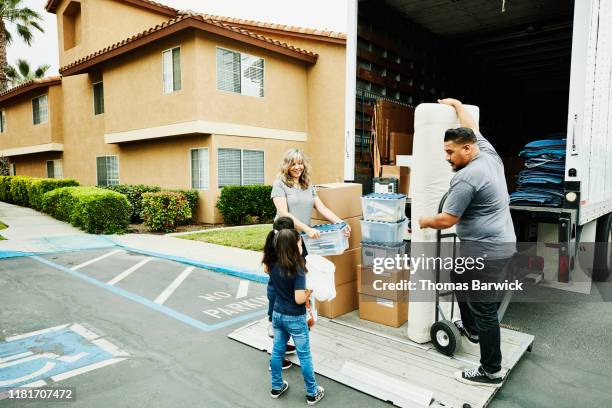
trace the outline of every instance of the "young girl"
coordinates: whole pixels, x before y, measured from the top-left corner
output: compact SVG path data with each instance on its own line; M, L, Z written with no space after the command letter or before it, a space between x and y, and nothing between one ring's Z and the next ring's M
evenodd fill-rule
M280 230L287 229L293 229L295 228L293 220L289 217L278 217L273 224L273 228L267 236L264 246L264 256L262 262L265 273L269 274L271 269L267 265L273 265L276 261L276 253L274 244L276 235ZM272 326L272 317L274 305L276 297L274 289L270 280L269 279L267 287L267 295L269 304L268 311L268 316L269 324L268 333L269 337L273 338L274 334ZM291 354L295 353L295 346L289 343L288 342L286 349L286 354ZM282 369L289 369L292 365L291 361L283 358L282 365Z
M306 401L308 405L313 405L319 402L324 396L324 387L318 386L315 378L310 349L306 309L305 304L311 292L306 289L305 265L304 260L301 256L301 240L298 233L295 229L283 229L275 233L274 244L274 254L264 253L264 259L276 259L274 263L265 264L270 274L270 280L276 295L272 317L272 321L274 332L274 343L270 365L272 386L271 397L278 398L287 391L289 387L288 383L282 379L282 371L281 366L288 338L292 337L296 348L306 389ZM271 250L267 246L263 252Z

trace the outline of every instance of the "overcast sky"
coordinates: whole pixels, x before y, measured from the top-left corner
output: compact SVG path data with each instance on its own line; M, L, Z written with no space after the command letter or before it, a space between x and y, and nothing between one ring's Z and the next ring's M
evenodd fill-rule
M264 21L345 32L347 23L346 10L348 0L157 0L160 2L178 9L188 9L199 12ZM50 64L51 68L46 75L56 75L58 71L58 56L56 15L45 11L44 6L47 0L22 0L24 4L40 13L44 20L42 25L46 33L35 32L32 46L28 47L19 39L13 27L9 26L14 38L13 44L8 48L8 63L14 65L18 58L26 59L34 69L42 64Z

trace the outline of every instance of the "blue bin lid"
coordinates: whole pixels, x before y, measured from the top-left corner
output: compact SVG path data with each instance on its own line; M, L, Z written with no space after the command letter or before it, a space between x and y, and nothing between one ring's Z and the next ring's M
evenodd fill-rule
M361 241L362 248L363 247L371 247L392 248L399 248L404 246L408 243L401 241L403 242L396 242L398 243L390 242L373 242Z
M368 199L393 199L391 200L405 199L407 195L395 193L371 193L364 196L363 197L363 198Z
M362 219L359 221L368 223L387 224L399 224L404 222L408 219L405 217L401 219L402 220L392 222L386 221L370 220L366 220Z
M321 224L312 226L312 228L319 230L322 233L327 233L339 231L345 228L346 228L347 224L344 222L339 222L341 223L325 224ZM305 235L304 231L303 233L302 231L301 235Z

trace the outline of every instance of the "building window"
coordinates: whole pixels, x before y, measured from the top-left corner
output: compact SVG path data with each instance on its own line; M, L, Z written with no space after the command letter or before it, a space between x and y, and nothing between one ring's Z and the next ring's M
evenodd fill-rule
M3 110L1 111L0 112L0 133L4 133L6 130L6 112L7 111Z
M9 175L14 176L18 175L17 174L16 167L16 163L11 163L9 170Z
M163 79L164 93L170 93L176 91L181 90L181 80L180 57L180 46L172 49L164 51L162 56L163 64Z
M208 148L199 148L197 149L191 149L191 186L193 189L204 190L208 190L209 186L209 152Z
M219 90L238 93L251 96L260 97L264 97L264 60L247 54L235 52L217 47L217 82Z
M35 98L32 101L33 123L34 125L46 123L48 120L48 95L46 94Z
M117 156L102 156L96 158L97 170L97 185L103 186L114 185L119 184L119 165Z
M46 162L47 170L47 177L50 178L54 178L59 179L63 178L62 162L61 158L56 160L50 160Z
M220 148L218 151L218 187L221 188L228 185L256 185L264 183L264 152L255 150L227 149Z
M104 99L103 82L98 82L93 84L93 88L94 110L94 115L104 114Z

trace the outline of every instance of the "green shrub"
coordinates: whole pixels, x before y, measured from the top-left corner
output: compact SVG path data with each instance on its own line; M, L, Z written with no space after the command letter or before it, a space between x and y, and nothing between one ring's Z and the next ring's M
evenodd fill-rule
M12 196L10 192L12 176L0 176L0 201L5 201L3 202L11 203L12 201Z
M195 216L199 200L199 194L198 190L192 189L186 190L169 190L167 191L175 192L183 194L186 198L192 214L189 218L184 221L184 223L193 219L193 216Z
M13 203L22 206L29 206L28 186L34 179L30 177L24 176L14 176L11 180L10 194L11 194Z
M222 189L221 194L216 205L223 216L225 224L233 225L242 224L250 217L257 217L260 223L269 221L274 217L276 210L274 205L270 197L272 186L255 185L253 186L227 186Z
M156 231L171 232L175 230L176 226L192 216L190 207L185 195L177 192L165 192L145 193L144 192L142 202L143 209L141 215L145 225Z
M111 191L96 187L63 187L43 194L42 206L43 210L58 219L70 222L71 224L90 233L103 234L124 233L128 225L131 212L131 207L126 196L117 192Z
M64 187L78 186L79 184L76 180L70 179L52 179L47 178L43 179L31 179L27 186L29 201L29 206L38 210L42 209L42 198L45 193L52 190Z
M125 195L130 203L132 208L130 219L132 223L141 223L142 219L140 215L142 211L142 194L149 192L158 192L162 190L159 186L141 185L125 185L121 184L119 185L106 186L102 188L111 190Z

